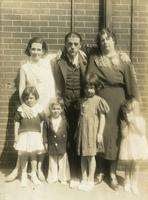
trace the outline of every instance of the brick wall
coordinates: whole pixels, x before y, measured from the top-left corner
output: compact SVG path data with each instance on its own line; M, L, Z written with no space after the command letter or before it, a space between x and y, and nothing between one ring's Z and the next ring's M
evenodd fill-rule
M132 28L133 26L132 35L132 56L133 64L134 64L137 75L137 77L138 85L141 97L141 104L143 113L148 123L148 1L146 0L134 0L133 3L133 23ZM130 39L131 13L131 1L129 0L112 0L112 27L115 31L117 35L118 42L118 46L123 50L130 54L130 45L131 37ZM147 125L147 129L148 131L148 127Z
M60 48L62 48L65 34L71 30L71 0L2 0L0 6L0 57L0 121L0 164L7 166L14 163L16 155L13 149L13 118L14 112L18 103L17 85L18 81L18 72L21 62L24 58L24 50L29 39L35 36L40 36L46 40L49 46L50 52L56 52ZM94 43L97 31L102 22L103 6L103 2L96 0L75 0L74 9L74 22L75 30L82 34L85 43Z
M1 0L0 9L0 87L0 166L9 166L15 163L16 154L13 149L13 118L14 112L18 103L17 85L18 81L18 71L20 67L20 63L24 58L24 50L29 39L34 36L42 36L48 43L50 52L55 52L60 48L62 48L65 34L71 30L71 0ZM137 73L138 85L140 91L142 103L142 111L148 122L148 77L148 4L147 0L133 0L134 4L133 13L133 21L132 50L133 48L132 56L134 65ZM104 4L104 0L74 0L74 30L79 32L82 36L84 40L84 43L93 44L95 41L96 36L99 27L103 26L104 21L103 16ZM131 6L131 0L112 0L112 8L111 6L112 13L111 17L113 29L116 33L118 41L118 47L130 54L131 34L130 36Z

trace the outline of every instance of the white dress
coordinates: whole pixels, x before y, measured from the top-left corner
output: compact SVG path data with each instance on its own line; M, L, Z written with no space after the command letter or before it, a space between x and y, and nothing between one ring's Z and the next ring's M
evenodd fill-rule
M20 129L17 142L16 143L14 146L15 149L22 152L29 152L27 153L35 152L39 152L44 151L43 138L42 139L41 128L41 123L44 119L44 117L40 114L42 110L40 105L38 104L35 105L35 106L31 108L34 117L30 119L26 118L23 118L22 115L23 109L21 105L17 110L15 117L15 122L17 122L19 123L19 127ZM25 130L23 131L20 130Z
M120 160L143 160L148 159L148 146L146 137L145 132L146 132L145 127L145 121L143 117L138 117L140 116L136 117L135 116L136 124L137 124L139 129L144 133L142 134L141 134L133 128L128 126L124 120L121 125L122 136L120 148L119 157Z
M20 70L20 75L19 92L20 96L21 96L24 89L28 86L35 86L39 94L39 102L42 106L45 112L47 112L48 108L48 105L51 98L55 97L55 87L54 80L51 67L51 63L55 56L56 55L52 54L40 59L38 63L34 63L30 60L29 60L24 64L22 66Z

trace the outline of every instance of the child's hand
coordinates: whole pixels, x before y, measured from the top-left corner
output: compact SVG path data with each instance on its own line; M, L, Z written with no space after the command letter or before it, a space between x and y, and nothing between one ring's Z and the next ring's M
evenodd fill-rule
M97 137L97 143L103 143L103 136L98 134Z

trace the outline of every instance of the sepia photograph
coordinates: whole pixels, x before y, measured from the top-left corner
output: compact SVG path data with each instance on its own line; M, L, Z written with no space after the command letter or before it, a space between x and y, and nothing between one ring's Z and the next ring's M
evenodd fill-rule
M148 0L0 0L0 200L76 200L113 200L148 200L148 194Z

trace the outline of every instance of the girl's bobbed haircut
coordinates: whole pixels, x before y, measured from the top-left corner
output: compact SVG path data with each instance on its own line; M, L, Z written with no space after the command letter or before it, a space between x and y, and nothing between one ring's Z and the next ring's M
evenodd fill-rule
M88 86L94 86L96 89L101 86L101 83L99 82L97 74L93 73L88 73L85 78L84 83L84 88Z
M112 38L116 47L117 43L117 39L115 34L111 29L107 28L102 28L104 29L101 29L98 33L96 40L97 45L100 49L101 43L101 39L102 35L107 34L108 37L112 37Z
M32 56L30 54L30 50L33 43L38 43L42 44L42 48L45 55L46 54L48 53L48 45L47 44L42 38L38 37L33 37L33 38L29 40L31 41L29 41L27 46L25 50L25 54L28 56Z
M63 99L59 97L54 97L56 98L52 98L49 103L49 110L51 110L54 105L60 105L63 110L64 108L64 103Z
M28 98L31 93L33 96L35 96L36 101L38 98L39 100L39 94L36 88L34 87L26 87L23 92L22 95L22 100L25 102Z

